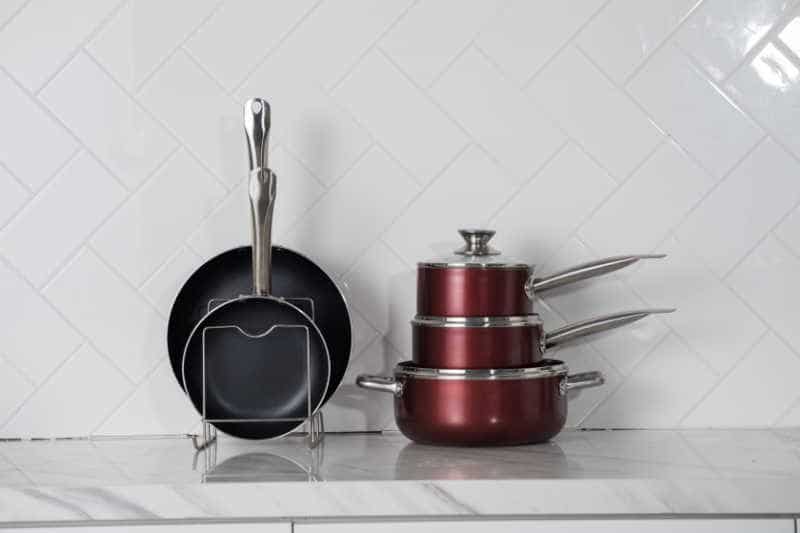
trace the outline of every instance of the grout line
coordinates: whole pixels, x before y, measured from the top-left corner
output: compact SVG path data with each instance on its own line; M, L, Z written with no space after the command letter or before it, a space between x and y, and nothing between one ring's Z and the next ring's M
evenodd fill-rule
M0 26L0 33L7 28L17 17L28 5L32 3L33 0L28 0L23 2L20 6L18 6L15 10Z
M29 185L13 172L4 161L0 160L0 169L3 169L20 187L24 189L30 199L36 192L36 189ZM71 159L74 154L71 154L68 159ZM76 148L76 152L80 149ZM62 165L59 165L59 170ZM49 181L52 177L47 180L45 181Z
M220 11L224 4L224 0L218 0L217 4L211 8L208 14L201 20L199 24L186 34L182 40L165 54L165 56L143 77L141 81L132 88L131 92L138 95L142 89L164 66L176 53L179 49L183 49L186 43L203 28L204 28L211 19ZM91 53L87 48L87 53Z
M202 72L204 76L211 80L213 84L217 87L224 96L226 98L230 100L238 106L242 106L244 102L239 101L234 95L228 93L227 89L212 73L205 65L203 65L183 44L174 51L173 57L177 56L179 52L186 56L189 61Z
M242 90L266 61L277 51L281 49L285 42L291 35L295 34L296 30L317 11L318 7L322 4L323 0L317 0L314 4L293 23L272 47L254 63L253 67L249 69L239 81L235 83L231 89L226 92L232 96Z
M35 380L19 367L16 363L11 357L4 353L0 355L0 359L4 362L20 375L31 387L32 389L36 388L37 384Z
M55 71L48 76L40 85L37 89L31 91L32 95L37 98L50 84L54 79L58 77L77 56L83 51L85 46L97 36L100 32L104 30L111 21L119 14L123 7L127 4L127 0L122 0L101 20L97 24L87 36L79 42L64 61L57 67Z

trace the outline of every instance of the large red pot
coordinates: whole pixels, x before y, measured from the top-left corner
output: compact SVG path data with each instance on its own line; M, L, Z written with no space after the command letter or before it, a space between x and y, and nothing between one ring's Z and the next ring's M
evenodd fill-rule
M664 255L633 255L612 257L579 265L543 278L533 278L533 265L500 256L498 251L488 245L495 232L490 230L467 229L459 231L466 242L465 246L454 252L455 256L418 263L417 276L417 314L424 316L519 316L531 313L534 293L608 273L632 264L643 258L660 258Z
M575 323L545 333L538 315L503 317L418 317L412 320L412 358L414 363L422 367L454 369L485 369L532 366L541 360L546 349L588 335L617 328L641 319L652 314L670 312L674 309L644 309L606 315Z
M527 444L547 441L561 431L565 423L567 414L567 390L601 385L605 380L600 372L588 372L569 376L567 366L559 360L543 360L535 366L514 369L448 370L417 367L409 362L400 363L395 369L393 377L358 375L357 384L362 387L394 394L396 425L406 437L419 443L442 445L473 445L490 446Z

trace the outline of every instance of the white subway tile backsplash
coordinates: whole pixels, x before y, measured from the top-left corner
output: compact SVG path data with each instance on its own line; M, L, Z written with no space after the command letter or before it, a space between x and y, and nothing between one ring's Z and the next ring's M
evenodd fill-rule
M168 2L157 0L133 0L126 3L122 7L92 40L87 47L90 53L105 66L117 81L129 89L134 91L168 55L177 46L209 15L217 2L216 0L175 0Z
M531 103L520 89L500 75L494 66L478 50L470 49L461 56L432 88L431 93L441 106L465 128L473 138L491 153L518 182L526 180L547 160L564 141L564 136L547 117Z
M557 121L584 149L598 160L612 175L617 181L622 181L656 147L662 135L652 122L626 95L611 82L575 47L568 47L553 60L536 78L528 90L529 95ZM614 135L609 135L609 127L614 124Z
M731 169L748 148L752 147L763 134L758 126L711 83L690 61L679 49L669 44L656 53L628 85L629 92L680 145L691 153L707 170L719 178Z
M0 232L0 253L20 270L35 286L40 287L53 276L66 260L119 205L125 197L125 190L115 179L86 152L82 152L65 166L52 181L33 198L18 216Z
M92 60L85 53L79 53L47 86L41 94L41 99L50 110L129 188L137 187L156 168L175 147L173 139L151 118Z
M197 415L176 383L166 358L166 320L177 290L205 259L251 240L241 103L260 95L272 104L269 164L279 177L273 239L317 260L340 284L351 307L353 350L344 382L325 409L327 429L337 431L395 429L391 397L358 389L353 382L359 372L388 374L397 361L411 357L410 319L416 312L415 262L455 250L458 225L486 225L499 232L492 243L508 255L537 265L537 276L605 255L666 251L670 256L540 295L534 306L548 330L575 320L630 308L675 306L679 310L550 351L577 371L600 369L608 383L571 398L569 424L583 427L784 426L800 423L800 398L791 379L800 360L797 301L800 296L800 136L796 133L800 37L796 0L727 1L723 0L571 0L558 2L414 0L234 0L186 2L9 0L0 6L0 323L0 437L22 437L182 433L197 430ZM690 443L710 464L734 461L713 456L713 442Z

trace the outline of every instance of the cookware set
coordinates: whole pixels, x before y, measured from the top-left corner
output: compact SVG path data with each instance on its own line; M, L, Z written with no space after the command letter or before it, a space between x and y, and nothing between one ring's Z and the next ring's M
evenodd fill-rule
M597 317L545 332L541 320L533 311L532 303L535 293L612 272L643 259L660 258L664 255L633 255L613 257L579 265L543 278L534 277L532 265L503 257L488 244L494 233L490 230L459 230L466 243L451 257L418 263L417 314L412 320L412 360L397 364L392 376L359 375L356 383L363 388L394 394L396 426L409 438L420 443L447 445L511 445L546 441L561 431L567 418L567 391L603 385L604 376L596 371L570 375L566 364L558 360L544 358L546 350L584 336L621 327L653 314L673 312L662 308L626 311Z
M495 233L489 229L459 230L466 243L451 256L417 263L417 315L411 320L412 360L399 363L391 376L360 375L355 382L363 388L393 394L397 426L408 438L422 443L450 445L511 445L546 441L558 433L566 423L568 391L603 385L601 372L569 373L566 363L549 357L549 350L574 339L624 326L653 314L674 311L660 308L627 311L600 316L546 332L533 307L534 294L622 269L641 260L664 257L656 254L616 256L578 265L545 277L534 277L534 266L503 256L488 243ZM268 166L270 107L264 99L252 98L244 105L244 122L250 165L248 188L251 216L252 245L231 249L207 261L191 275L180 290L170 312L167 340L172 371L205 422L232 436L254 439L273 438L291 432L320 410L341 383L349 361L352 338L349 312L343 294L326 272L308 258L292 250L272 244L272 220L277 194L277 176Z

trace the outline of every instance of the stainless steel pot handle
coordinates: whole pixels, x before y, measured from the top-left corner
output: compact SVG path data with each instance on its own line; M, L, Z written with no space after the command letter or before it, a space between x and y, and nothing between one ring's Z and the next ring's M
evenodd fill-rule
M356 384L360 387L371 390L391 393L396 396L401 396L403 389L403 383L392 377L362 374L357 376L356 380Z
M637 262L642 259L664 258L667 254L639 254L635 255L615 256L584 263L550 275L545 277L539 278L530 277L525 285L525 292L529 299L533 299L536 292L552 289L564 285L580 281L612 272L624 268Z
M272 243L271 239L272 221L276 192L276 175L267 166L268 139L270 120L270 109L267 102L259 98L254 98L247 101L244 106L244 122L251 167L249 183L249 194L251 213L253 247L252 262L254 295L268 296L271 291L271 259Z
M594 387L602 385L605 383L605 377L600 371L590 371L588 372L578 373L567 376L566 383L566 390L568 391L577 389Z
M544 334L544 348L551 348L577 338L617 328L635 322L653 314L673 313L676 308L653 308L651 309L634 310L605 315L587 320L570 324Z

